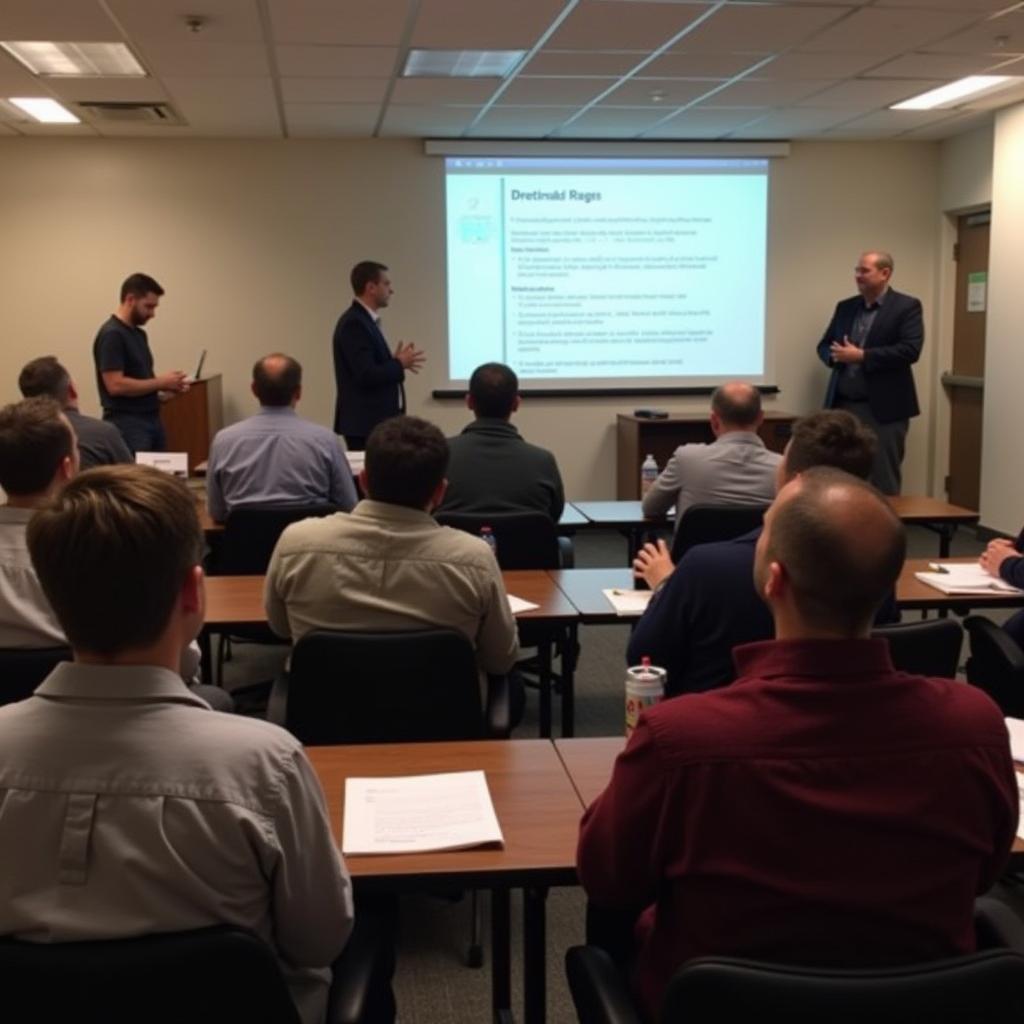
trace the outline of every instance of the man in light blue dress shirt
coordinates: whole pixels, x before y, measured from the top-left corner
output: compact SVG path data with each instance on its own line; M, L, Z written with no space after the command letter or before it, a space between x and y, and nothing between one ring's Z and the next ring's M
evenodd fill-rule
M357 501L353 477L333 432L298 416L295 408L301 396L302 367L294 358L276 352L257 361L253 369L252 391L261 405L258 413L218 432L211 445L207 474L208 509L213 520L223 522L232 510L244 506L332 504L348 511Z

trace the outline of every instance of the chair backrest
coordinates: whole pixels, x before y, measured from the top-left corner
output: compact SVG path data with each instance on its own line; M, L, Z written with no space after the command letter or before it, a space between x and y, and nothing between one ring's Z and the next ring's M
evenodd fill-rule
M557 525L544 513L537 511L486 515L459 513L438 513L435 517L439 523L479 536L484 526L490 527L495 540L498 563L503 570L542 569L554 569L560 567Z
M16 702L27 698L50 673L59 662L72 660L72 653L68 647L18 649L12 648L0 649L0 705Z
M116 940L61 943L39 943L0 939L0 983L9 1019L62 1024L79 1021L109 1024L167 1024L233 1022L248 1024L299 1024L299 1017L273 951L253 933L226 925L197 930Z
M259 575L266 571L273 550L281 534L288 525L306 518L323 517L339 511L337 506L326 504L308 504L283 506L251 506L235 509L229 513L216 559L215 570L218 575Z
M1009 634L989 619L981 616L968 616L963 623L969 635L971 652L966 664L966 674L969 682L983 690L995 701L1006 716L1018 718L1024 716L1024 652Z
M920 675L955 678L958 670L964 630L956 619L946 618L896 624L873 629L872 637L887 639L893 664L897 670Z
M1024 1009L1024 957L1009 950L988 950L967 956L908 966L873 969L829 969L792 967L731 958L703 958L689 962L676 973L665 996L661 1021L695 1024L736 1020L774 1019L792 1024L905 1024L908 1020L936 1024L985 1024L1018 1020Z
M697 504L686 509L679 522L673 539L671 557L676 564L690 548L700 544L730 540L750 532L762 524L767 505L745 505L723 506Z
M285 726L306 745L482 739L485 734L479 675L473 646L463 634L443 628L413 632L351 632L314 630L301 637L293 651L287 687Z

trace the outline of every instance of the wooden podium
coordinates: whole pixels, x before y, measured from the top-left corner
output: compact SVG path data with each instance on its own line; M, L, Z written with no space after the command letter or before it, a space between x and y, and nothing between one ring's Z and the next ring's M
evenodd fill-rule
M169 400L161 403L160 414L166 435L167 451L187 451L189 475L193 475L197 466L208 459L210 444L214 434L223 427L223 408L221 378L219 374L192 383L188 392L176 394Z
M687 443L709 443L714 440L707 413L682 416L672 416L661 419L648 419L629 414L618 414L617 419L617 498L621 500L635 500L640 498L640 476L641 464L648 453L653 454L661 470L678 446ZM759 434L769 450L781 453L787 444L795 415L783 412L766 412Z

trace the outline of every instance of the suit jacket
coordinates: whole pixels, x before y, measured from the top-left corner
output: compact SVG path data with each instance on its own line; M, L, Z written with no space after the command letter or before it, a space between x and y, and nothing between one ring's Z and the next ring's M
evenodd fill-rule
M333 357L337 392L334 425L335 433L365 436L380 422L404 411L404 368L392 354L380 329L365 307L356 300L340 318L333 334Z
M904 420L920 414L911 367L919 358L924 340L924 334L921 302L916 298L890 290L885 295L864 344L865 359L862 365L867 392L867 401L875 418L882 423ZM841 368L832 363L829 348L832 342L852 334L854 320L863 303L860 295L838 302L831 322L816 349L824 364L833 368L824 403L825 409L837 405L837 385Z

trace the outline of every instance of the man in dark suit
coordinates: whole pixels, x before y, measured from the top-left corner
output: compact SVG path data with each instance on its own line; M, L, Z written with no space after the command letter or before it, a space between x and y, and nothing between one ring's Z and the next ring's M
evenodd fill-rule
M862 254L854 273L859 295L839 302L829 325L817 347L818 356L833 370L824 403L825 407L847 409L878 434L879 446L870 480L885 494L899 494L901 485L901 467L910 417L920 414L911 367L920 357L924 336L921 301L888 288L894 265L890 254L877 251Z
M349 309L340 318L333 334L333 356L337 390L334 431L343 435L350 451L365 450L366 437L378 423L405 411L404 379L406 371L417 373L426 356L411 343L399 342L393 355L379 327L380 310L388 306L393 290L386 265L373 261L362 261L352 268L350 278L355 298Z

